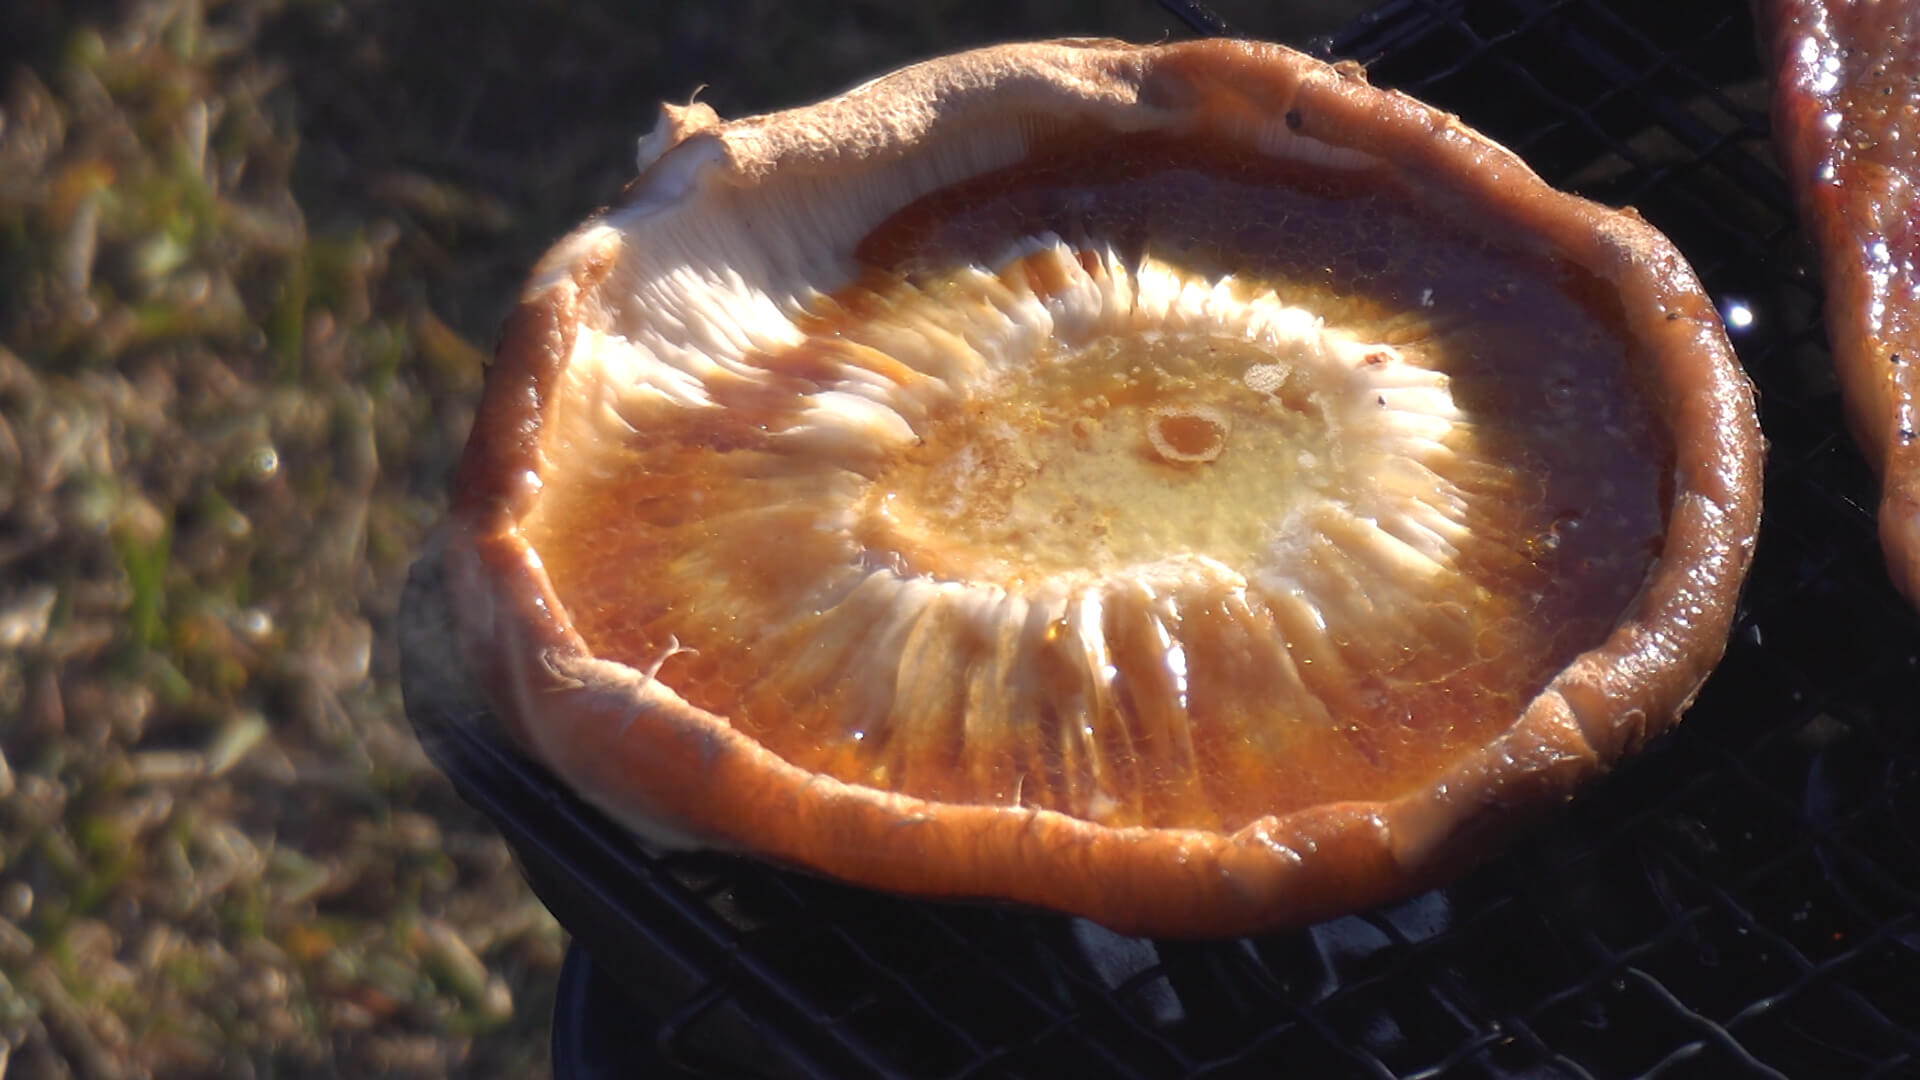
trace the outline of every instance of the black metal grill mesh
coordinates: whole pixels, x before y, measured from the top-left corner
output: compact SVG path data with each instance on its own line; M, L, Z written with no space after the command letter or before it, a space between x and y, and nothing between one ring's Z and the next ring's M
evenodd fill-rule
M1680 244L1726 311L1741 304L1755 321L1734 340L1760 389L1771 449L1762 540L1735 641L1686 723L1554 821L1451 889L1299 933L1211 944L1127 942L1064 919L1007 909L908 903L716 856L651 860L535 770L476 733L456 679L432 665L431 617L407 641L409 706L442 766L508 832L543 897L649 1020L619 1033L689 1073L728 1076L1871 1077L1920 1076L1920 626L1889 589L1873 538L1871 477L1846 439L1788 198L1767 142L1763 84L1745 3L1680 1L1401 0L1366 18L1325 48L1369 63L1373 82L1414 91L1513 147L1550 180L1611 204L1632 204ZM432 609L430 569L414 582L411 609Z

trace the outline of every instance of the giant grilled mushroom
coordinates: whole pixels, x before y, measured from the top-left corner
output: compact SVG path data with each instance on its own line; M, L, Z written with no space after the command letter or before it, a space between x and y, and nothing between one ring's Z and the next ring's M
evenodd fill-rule
M1638 218L1550 190L1513 156L1444 114L1284 48L1235 41L1149 47L1077 41L995 47L921 63L811 107L726 123L702 105L665 109L628 190L544 257L503 333L442 537L460 637L508 735L572 787L656 846L743 851L864 885L920 895L1009 899L1083 915L1122 931L1200 937L1303 924L1431 886L1676 719L1722 652L1757 526L1759 441L1751 397L1710 303L1670 244Z

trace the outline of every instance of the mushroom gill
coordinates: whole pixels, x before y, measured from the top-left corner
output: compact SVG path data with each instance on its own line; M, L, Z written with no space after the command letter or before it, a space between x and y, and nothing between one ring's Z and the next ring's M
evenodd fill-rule
M463 465L447 545L464 635L510 732L570 784L657 843L743 849L865 884L926 894L1006 897L1084 914L1124 930L1203 935L1301 923L1429 884L1678 716L1721 651L1756 526L1758 440L1749 392L1692 273L1640 220L1550 191L1508 154L1423 105L1278 47L1219 42L1157 47L1078 42L1000 47L927 62L807 109L723 124L702 106L666 110L624 199L554 248L508 326Z

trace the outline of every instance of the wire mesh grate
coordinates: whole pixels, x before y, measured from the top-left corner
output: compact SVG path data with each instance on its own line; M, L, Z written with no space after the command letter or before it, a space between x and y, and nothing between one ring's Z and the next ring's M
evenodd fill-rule
M1349 1076L1390 1078L1920 1076L1920 751L1914 731L1920 679L1920 627L1887 585L1873 535L1873 479L1847 440L1785 186L1772 159L1753 24L1741 0L1398 0L1361 20L1324 50L1367 62L1373 82L1415 92L1514 148L1550 181L1612 204L1631 204L1678 242L1723 308L1753 316L1735 342L1759 389L1770 446L1766 523L1738 629L1723 664L1679 729L1543 828L1449 889L1298 933L1211 944L1130 942L1066 919L1006 909L906 902L718 856L651 859L534 769L477 732L454 677L435 681L431 625L409 643L408 706L448 773L506 829L546 901L648 1016L661 1059L692 1074L736 1076ZM431 575L415 580L409 608L431 610Z

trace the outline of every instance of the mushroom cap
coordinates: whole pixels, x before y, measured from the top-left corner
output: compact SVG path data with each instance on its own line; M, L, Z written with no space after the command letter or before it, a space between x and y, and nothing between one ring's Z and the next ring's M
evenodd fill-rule
M1123 932L1209 937L1307 924L1435 885L1676 720L1722 653L1758 527L1760 442L1753 401L1712 305L1671 243L1637 217L1552 190L1504 149L1433 108L1280 46L1225 40L1153 46L1067 40L996 47L925 61L811 107L724 123L707 106L665 107L627 190L542 259L502 335L441 537L460 639L512 739L650 844L743 851L876 888L927 896L1009 899L1086 916Z

